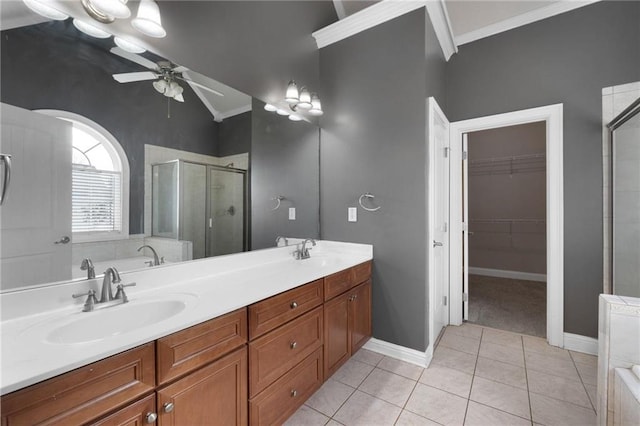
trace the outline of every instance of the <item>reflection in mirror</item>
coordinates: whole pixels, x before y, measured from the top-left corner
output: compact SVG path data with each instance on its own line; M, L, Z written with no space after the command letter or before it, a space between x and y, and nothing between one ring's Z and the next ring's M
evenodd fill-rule
M2 154L12 154L13 168L11 183L1 214L2 273L0 291L75 278L87 279L87 272L80 269L83 259L91 259L98 276L117 260L120 272L154 265L154 255L149 246L167 263L258 248L274 247L276 236L319 237L319 129L314 125L268 114L260 101L193 71L172 63L171 67L194 84L180 80L181 96L168 96L159 92L156 79L137 81L121 75L148 71L151 66L161 67L166 60L148 52L136 56L113 50L109 41L93 39L79 33L68 19L2 31L1 60ZM71 232L72 163L71 145L73 125L31 111L44 109L72 113L104 130L121 149L129 170L128 183L122 174L123 202L102 202L87 209L98 223L112 210L124 209L120 229L129 229L123 236ZM176 164L176 179L165 182L160 176L162 165ZM283 194L288 197L282 208L272 212L272 197ZM107 174L83 165L96 180ZM12 124L6 121L13 115L4 113L10 108L18 116ZM102 191L114 190L114 183L102 182ZM297 208L295 220L289 220L289 208ZM183 185L182 198L175 191L177 185ZM186 211L194 216L187 222ZM61 243L68 235L69 243Z
M611 243L612 257L612 293L621 296L640 297L640 219L640 178L638 174L640 167L640 97L615 118L609 125L612 153L611 157L612 189L612 239Z

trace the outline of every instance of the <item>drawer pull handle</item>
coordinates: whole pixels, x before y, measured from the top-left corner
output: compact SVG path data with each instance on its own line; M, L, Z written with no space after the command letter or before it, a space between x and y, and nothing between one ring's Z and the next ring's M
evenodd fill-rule
M297 390L293 389L295 390L291 390L291 397L296 397L297 395Z
M293 341L295 342L291 342L290 345L291 349L295 349L297 346L297 342Z
M294 309L298 307L298 305L294 300L290 305L291 309Z
M163 404L164 411L165 413L169 413L173 411L174 409L174 404L170 402Z
M146 422L149 424L155 423L158 417L158 416L156 413L152 412L146 414Z

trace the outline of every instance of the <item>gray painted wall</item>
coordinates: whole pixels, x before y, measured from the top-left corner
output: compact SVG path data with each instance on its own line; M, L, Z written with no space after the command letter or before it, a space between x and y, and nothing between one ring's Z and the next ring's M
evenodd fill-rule
M251 250L275 246L276 236L303 238L319 238L320 209L319 204L319 127L304 121L294 122L283 116L264 110L264 102L254 99L252 104L251 169ZM271 210L278 204L270 199L279 195L286 197L278 210ZM296 220L288 220L288 210L291 206L296 208Z
M154 47L153 51L176 62L262 100L271 103L282 99L288 80L293 79L312 89L318 87L319 77L318 49L311 33L336 21L337 17L332 1L163 1L159 2L163 25L170 36L162 39L146 40Z
M602 131L601 88L640 80L640 2L620 2L602 2L462 46L447 65L447 112L450 120L454 121L557 103L564 103L564 222L565 300L564 319L566 332L597 337L597 299L602 290L603 277L602 266Z
M220 157L242 153L246 153L250 152L251 146L251 135L252 129L251 122L252 112L249 111L238 115L224 119L218 126L218 141L216 149L216 155Z
M425 13L423 8L321 49L320 54L320 69L324 115L321 124L321 230L323 239L374 244L373 288L373 333L376 338L423 351L427 346L426 243L426 221L425 74ZM347 207L358 207L358 198L363 193L369 191L375 195L375 202L382 207L378 212L368 212L358 208L358 223L347 223Z
M28 109L55 109L73 112L84 116L96 122L109 131L121 144L127 155L130 168L130 234L144 233L144 144L151 144L215 156L218 125L189 86L185 85L184 103L171 102L171 118L167 119L167 98L156 92L148 81L135 83L121 84L112 79L112 73L138 71L130 63L113 55L98 41L77 36L77 32L69 20L65 22L53 22L1 32L1 74L0 101Z

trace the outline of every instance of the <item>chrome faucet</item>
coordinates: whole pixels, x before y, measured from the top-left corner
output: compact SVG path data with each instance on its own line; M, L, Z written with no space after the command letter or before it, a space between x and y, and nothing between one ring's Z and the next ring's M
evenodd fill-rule
M90 258L85 258L84 260L83 258L80 268L82 271L87 270L87 279L94 279L95 277L95 269L93 264Z
M121 281L118 271L115 267L110 267L104 272L104 276L102 285L101 296L99 303L103 303L114 300L111 284L119 284Z
M286 237L282 236L277 236L275 241L276 243L276 247L280 246L279 245L280 240L283 240L286 247L287 245L288 247L288 239Z
M128 303L128 298L124 290L125 287L135 286L137 283L123 284L122 285L120 275L115 267L109 267L104 273L100 300L97 300L96 295L96 291L92 288L85 293L73 294L72 297L76 298L84 296L88 296L83 308L83 312L90 312L94 310L95 305L102 304L107 304L107 306L112 306L117 303L108 303L106 302L117 301L120 303ZM112 284L117 284L117 291L115 296L113 296L112 288Z
M152 251L154 259L153 262L153 266L157 266L164 262L164 258L163 256L160 260L157 253L153 247L149 245L144 245L140 247L136 250L139 252L146 247L147 248L148 248Z
M297 250L293 253L294 257L298 260L302 260L310 258L309 250L312 249L306 247L307 242L311 242L314 247L316 245L316 241L312 238L308 238L303 241L301 248Z

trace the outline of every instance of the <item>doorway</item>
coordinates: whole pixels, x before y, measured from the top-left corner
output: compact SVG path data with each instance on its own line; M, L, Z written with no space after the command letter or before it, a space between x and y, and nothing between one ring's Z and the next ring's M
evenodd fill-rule
M468 322L493 328L541 337L546 337L546 153L546 122L540 121L466 133L467 171L465 175L467 192L463 204L468 220L468 283Z
M563 201L562 142L562 104L548 106L472 119L451 123L450 132L451 171L450 176L450 299L450 323L458 325L469 318L469 276L470 244L469 239L476 236L465 208L465 199L468 193L468 179L470 172L468 152L465 148L468 143L468 134L493 129L542 122L545 128L545 199L544 226L546 275L547 283L545 294L546 301L546 338L551 345L563 347L564 343L563 328ZM510 226L513 237L513 223L486 223L481 225L489 228L500 229ZM532 227L541 226L541 223L528 223Z

